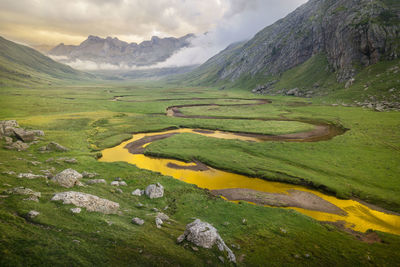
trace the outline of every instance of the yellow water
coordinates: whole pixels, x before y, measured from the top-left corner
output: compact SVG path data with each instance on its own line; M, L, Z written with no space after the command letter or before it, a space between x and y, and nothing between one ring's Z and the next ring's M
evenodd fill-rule
M197 185L199 187L211 190L238 188L243 188L256 190L271 193L288 193L288 190L298 190L308 192L316 195L345 211L348 215L340 215L298 208L290 208L320 221L327 221L331 222L344 221L347 227L357 231L364 232L371 229L400 235L400 216L389 214L374 210L354 200L343 200L300 186L276 182L272 182L261 179L248 177L210 168L209 170L203 171L197 171L185 169L176 169L166 166L170 163L181 166L192 166L196 164L192 163L186 163L181 161L168 159L161 159L149 157L142 154L131 154L124 148L127 144L149 136L172 133L193 133L215 138L232 139L238 139L246 141L260 141L256 138L239 136L226 132L216 131L213 133L200 133L190 129L180 129L154 133L136 134L129 140L113 148L102 150L103 157L99 161L108 162L124 161L135 165L140 168L158 172L164 175L171 176L184 182Z

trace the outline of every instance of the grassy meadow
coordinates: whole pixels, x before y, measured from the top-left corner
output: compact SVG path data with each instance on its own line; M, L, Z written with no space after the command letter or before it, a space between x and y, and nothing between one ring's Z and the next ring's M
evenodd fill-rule
M194 250L191 245L176 244L176 238L184 231L186 224L198 218L213 224L229 246L236 245L233 249L239 266L326 265L356 266L365 265L394 266L400 257L400 236L377 232L378 242L368 243L332 225L318 222L293 210L255 206L247 203L235 204L213 196L206 191L189 184L121 162L113 163L98 162L96 158L102 149L114 146L131 137L132 133L160 131L164 129L184 127L273 134L295 133L313 129L312 125L300 122L193 119L178 118L165 116L166 108L173 105L202 104L212 103L225 104L251 103L250 100L233 101L229 98L269 98L272 104L253 106L194 107L181 109L184 114L217 116L300 119L333 123L349 129L346 133L331 140L311 143L277 142L252 143L241 141L216 139L192 134L181 134L154 143L145 148L148 154L189 161L197 159L213 167L271 180L306 184L342 198L355 197L393 211L400 212L399 181L400 163L400 112L376 112L360 108L324 105L322 101L287 97L256 96L244 90L220 90L202 87L180 87L159 82L138 82L66 84L62 85L22 87L14 86L0 88L0 120L16 119L23 128L44 130L46 134L41 142L22 152L0 149L0 192L18 186L25 186L43 194L39 202L23 201L24 196L13 195L0 198L0 266L91 266L167 266L215 266L226 265L217 258L222 253L216 248ZM40 170L52 168L57 173L67 168L98 173L108 183L70 189L96 195L119 203L121 213L109 215L84 210L79 214L72 214L69 209L73 206L49 201L55 192L70 191L44 179L26 180L3 172L10 171L41 174ZM131 195L131 191L159 181L165 188L165 196L160 199L150 199ZM152 208L162 210L168 206L164 212L173 220L158 230L154 224L155 213ZM38 148L53 141L69 148L68 152L37 153ZM119 194L109 183L119 176L129 185ZM46 160L61 157L75 157L77 164ZM146 221L142 227L131 223L132 217L141 217ZM30 220L26 215L32 209L42 214ZM110 101L116 96L124 96L118 101ZM33 165L32 160L42 164ZM145 206L138 207L139 202Z

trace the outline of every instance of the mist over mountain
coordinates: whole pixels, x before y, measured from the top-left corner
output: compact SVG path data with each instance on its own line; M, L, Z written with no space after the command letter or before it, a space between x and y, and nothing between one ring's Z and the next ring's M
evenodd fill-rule
M192 34L188 34L179 38L170 37L168 38L161 38L154 36L148 41L144 41L138 44L125 42L118 39L109 37L105 38L101 38L96 36L89 36L85 41L78 45L66 45L62 43L50 50L48 54L54 59L67 64L78 69L89 69L93 70L100 69L128 69L138 67L144 67L154 65L164 61L178 51L190 45L190 40L195 36Z

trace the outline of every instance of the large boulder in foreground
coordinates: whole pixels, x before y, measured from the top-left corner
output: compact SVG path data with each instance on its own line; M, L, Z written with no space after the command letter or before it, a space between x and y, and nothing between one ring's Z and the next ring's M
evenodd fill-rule
M79 192L69 191L68 192L56 193L51 200L54 201L63 201L63 204L72 204L76 206L86 208L87 211L96 212L100 212L106 214L116 214L119 208L119 204L115 202L105 199L93 195Z
M213 247L215 243L220 251L226 251L228 254L228 259L232 262L236 262L235 256L229 247L225 243L218 233L216 228L215 228L210 224L206 222L202 222L201 220L197 219L195 221L187 225L186 229L182 235L178 237L177 241L180 243L186 239L187 241L191 242L197 246L209 249Z
M80 181L78 180L82 178L82 175L78 172L74 170L69 168L57 174L52 180L53 181L64 187L69 188L70 188L76 185L82 185Z
M159 183L155 184L152 184L148 186L145 190L145 194L150 198L152 199L155 198L159 198L163 197L164 193L164 187Z

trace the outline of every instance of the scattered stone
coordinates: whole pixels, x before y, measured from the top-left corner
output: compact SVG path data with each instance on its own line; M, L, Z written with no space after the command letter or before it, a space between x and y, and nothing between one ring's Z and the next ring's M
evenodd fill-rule
M299 259L300 257L300 255L296 254L295 253L294 258Z
M155 217L159 218L164 221L169 220L169 216L161 212L158 212L157 216Z
M29 196L26 200L34 201L38 202L40 197L41 197L41 193L40 192L36 192L31 189L23 187L15 187L17 188L10 189L6 191L7 194L24 195Z
M82 175L78 172L72 169L67 169L57 174L52 180L52 181L56 182L60 185L64 187L69 188L74 186L77 185L81 186L82 185L79 180L80 179L82 178Z
M280 228L280 232L284 234L287 234L287 230L283 228Z
M185 239L199 247L208 248L206 249L212 248L215 243L220 251L227 251L229 261L236 263L236 258L231 250L225 243L218 233L216 228L215 228L210 224L206 222L202 222L201 220L197 219L195 221L187 225L186 229L182 235L178 237L177 241L180 243Z
M52 169L40 170L46 177L50 179L54 177L53 173L55 170L55 168L54 167L50 168Z
M70 211L75 214L79 214L81 212L81 208L71 208Z
M294 88L286 92L286 95L291 96L300 96L300 92L299 88Z
M242 224L247 225L247 221L244 217L242 220Z
M111 186L119 186L119 182L117 181L113 181L112 183L111 181Z
M135 190L131 193L131 194L135 196L142 196L144 194L144 190L137 189Z
M81 241L77 240L73 240L72 242L74 242L78 244L80 244Z
M155 198L159 198L163 197L164 193L164 187L159 183L155 184L152 184L147 187L145 191L145 194L151 199Z
M37 136L44 136L45 135L44 131L40 130L32 130L31 133L32 131L34 135Z
M3 171L2 174L13 175L17 174L13 171Z
M92 178L96 176L98 176L98 174L94 172L95 173L92 173L84 171L85 172L82 172L83 179L84 178Z
M26 198L22 200L26 201L30 201L39 202L39 198L35 196L31 195Z
M122 181L122 178L118 177L117 177L113 180L116 181Z
M160 229L163 223L163 220L158 217L155 218L156 227Z
M119 204L115 202L105 199L89 194L78 192L70 191L68 192L56 193L51 200L54 201L59 201L59 200L63 201L63 204L72 204L79 207L84 207L87 211L96 212L100 212L106 214L116 214L119 208Z
M139 202L136 206L136 207L141 208L144 206L143 204Z
M170 208L169 207L167 204L166 208L165 206L163 210L165 211Z
M152 208L152 211L156 212L160 211L156 208Z
M225 226L227 226L231 223L227 222L224 222L223 225Z
M52 158L49 158L44 162L49 163L54 161L54 158L50 157Z
M40 213L38 211L32 210L27 214L28 217L32 219L33 218L39 215Z
M41 162L37 161L33 161L29 163L32 164L34 166L36 166L42 164Z
M30 173L21 173L16 177L21 178L32 179L43 178L47 178L43 175L37 175Z
M43 151L52 152L52 151L59 152L65 152L69 149L55 142L50 142L50 143L43 147L39 148L39 151Z
M225 261L224 257L220 256L218 256L218 259L223 263L225 263Z
M132 223L133 223L137 225L143 225L144 224L144 220L141 219L137 217L136 217L132 219Z
M127 183L124 181L120 181L119 184L119 186L127 186Z
M19 140L11 144L5 146L5 148L11 150L24 151L28 149L29 148L29 144L27 144Z
M118 188L117 188L114 190L118 193L122 194L123 193L122 189Z
M193 246L191 247L193 251L199 251L198 247Z
M92 179L85 182L89 185L95 184L99 184L101 183L106 184L106 181L103 179Z
M78 162L75 158L61 157L62 158L58 158L57 161L62 162L73 164L77 164Z

